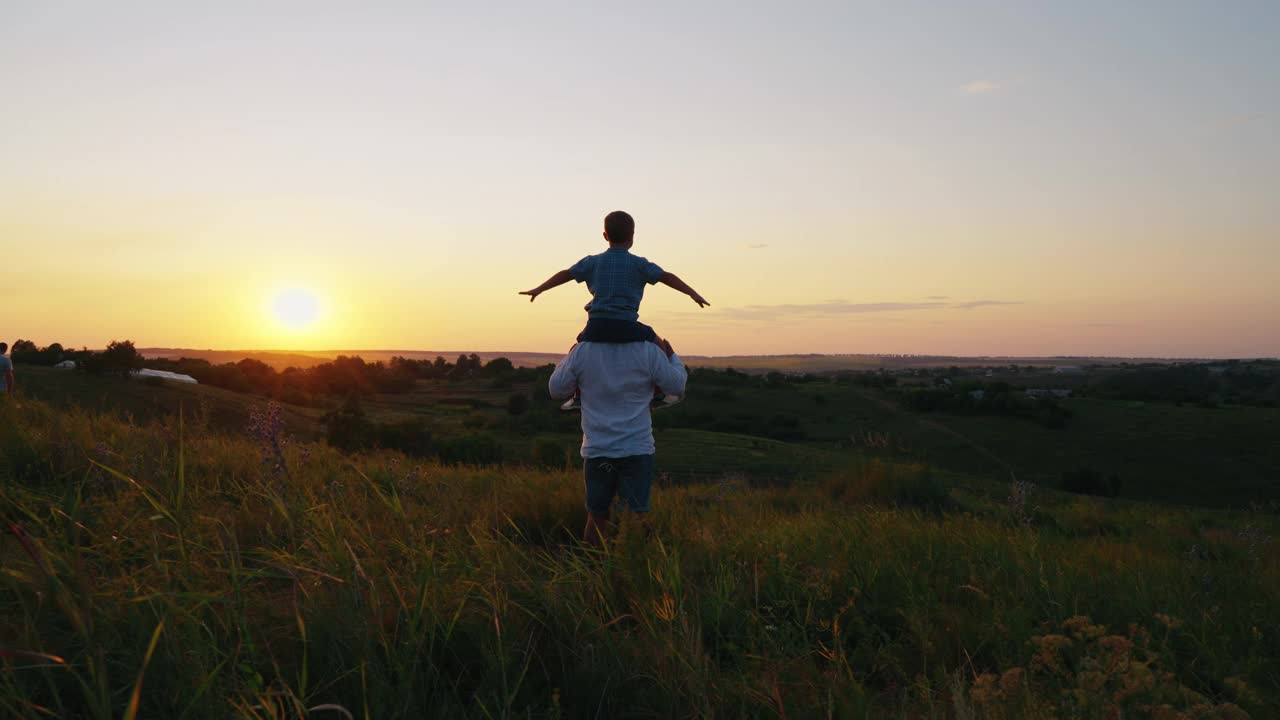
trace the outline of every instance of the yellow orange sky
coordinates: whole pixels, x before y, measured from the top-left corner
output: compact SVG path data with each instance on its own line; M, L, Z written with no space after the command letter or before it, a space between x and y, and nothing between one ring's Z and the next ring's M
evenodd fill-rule
M332 13L136 3L112 10L21 5L0 32L0 338L94 346L129 337L140 345L209 348L561 350L584 322L585 287L563 286L531 304L516 294L602 246L599 220L610 209L627 209L638 218L636 252L679 274L714 304L705 311L661 285L648 291L641 315L680 349L699 354L833 352L1025 355L1280 356L1280 221L1273 206L1280 180L1280 94L1269 70L1280 60L1264 29L1280 27L1270 5L1227 16L1208 6L1151 14L1087 4L1035 12L1015 2L973 9L813 7L803 13L783 6L735 14L655 5L621 11L431 6ZM321 312L309 328L289 328L270 313L272 297L288 287L314 292ZM1213 53L1180 52L1192 40L1213 43Z

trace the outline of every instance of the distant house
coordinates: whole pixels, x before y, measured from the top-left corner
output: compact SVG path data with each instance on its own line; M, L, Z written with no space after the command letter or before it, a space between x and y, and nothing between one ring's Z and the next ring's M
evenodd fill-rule
M1083 369L1077 366L1057 366L1053 370L1054 374L1070 375L1081 374L1083 373Z
M1027 396L1037 398L1070 398L1073 392L1069 389L1047 389L1041 388L1039 389L1028 389L1024 392Z
M199 383L196 379L188 375L165 371L149 369L141 369L132 374L138 377L156 377L179 382L194 384Z
M57 369L75 369L77 365L76 361L72 360L64 360L52 366Z

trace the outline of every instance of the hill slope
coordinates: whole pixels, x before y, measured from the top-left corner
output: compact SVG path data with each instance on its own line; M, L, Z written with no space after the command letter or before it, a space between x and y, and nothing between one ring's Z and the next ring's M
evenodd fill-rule
M657 490L650 537L629 519L609 553L593 553L571 540L584 519L577 475L512 467L481 469L419 465L393 452L347 458L323 446L256 444L174 421L141 427L107 416L29 403L0 405L0 508L13 527L0 546L1 706L13 717L35 717L37 705L58 716L113 715L137 692L143 717L294 717L326 704L371 717L595 716L978 717L1273 717L1280 712L1280 630L1273 621L1280 567L1266 560L1275 517L1128 505L1042 493L1010 503L939 485L924 468L869 460L788 488L757 488L731 481Z

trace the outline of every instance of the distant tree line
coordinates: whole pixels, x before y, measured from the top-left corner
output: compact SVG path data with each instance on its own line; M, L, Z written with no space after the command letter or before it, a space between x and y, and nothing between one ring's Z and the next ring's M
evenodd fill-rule
M68 349L56 342L44 347L39 347L31 340L20 339L15 342L10 352L12 361L17 364L44 366L52 366L67 360L74 361L78 369L94 374L125 374L141 368L143 359L136 349L132 341L111 341L105 350L93 351L86 348L80 350Z
M497 387L508 387L517 382L525 382L545 375L548 368L516 368L508 358L500 357L485 362L476 354L461 354L452 363L441 356L431 360L418 360L396 356L388 362L367 362L359 356L342 356L309 368L290 367L279 370L259 360L248 358L239 361L217 364L199 358L142 358L132 341L112 341L103 351L69 350L58 342L42 348L29 340L17 340L10 351L14 363L49 366L72 359L80 370L94 374L124 374L141 369L144 363L150 368L189 375L200 383L297 405L322 406L333 396L364 396L376 393L397 394L410 392L418 379L451 382L475 378L487 378ZM511 414L523 413L516 400Z
M1108 399L1207 406L1230 405L1243 405L1265 407L1280 407L1280 361L1270 360L1246 361L1229 360L1217 363L1201 363L1172 365L1160 364L1131 365L1105 375L1088 385L1085 390L1090 396Z
M929 387L915 386L900 386L895 392L903 405L918 412L939 412L967 415L997 415L1029 419L1051 428L1065 427L1073 413L1052 398L1029 397L1020 388L1016 388L1005 382L958 382L953 384Z
M461 355L452 363L441 356L431 360L417 360L396 356L388 362L367 362L359 356L342 356L309 368L290 367L280 371L261 361L247 358L233 363L213 364L205 360L188 358L147 360L148 366L190 375L200 383L270 398L296 405L324 405L326 397L338 396L409 393L418 379L453 382L474 378L489 378L499 386L534 376L538 369L515 368L509 359L501 356L485 363L477 354Z
M33 365L52 366L66 359L70 359L77 355L88 354L90 351L69 351L61 344L56 342L40 349L32 340L18 339L10 349L10 356L14 363Z

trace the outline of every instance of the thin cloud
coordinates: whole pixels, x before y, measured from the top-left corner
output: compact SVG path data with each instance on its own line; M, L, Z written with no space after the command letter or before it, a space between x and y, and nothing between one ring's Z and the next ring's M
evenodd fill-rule
M997 306L1018 305L1022 303L1013 301L979 300L953 304L952 307L956 309L967 310L984 307Z
M1001 85L991 80L982 79L970 82L960 86L959 90L964 94L969 95L977 95L990 94L996 92L1001 89Z
M1241 113L1228 116L1226 125L1233 128L1238 127L1242 127L1254 124L1262 119L1261 115L1257 113Z
M937 301L940 300L946 300L950 299L949 296L939 295L931 295L933 296L928 296L924 299Z
M766 243L762 243L758 244L750 244L745 247L748 249L760 249L767 248L769 245Z
M752 305L721 308L712 314L689 312L671 312L662 314L663 321L682 324L711 322L718 323L762 324L787 320L829 318L859 315L946 310L970 310L988 307L1022 304L1015 301L986 300L961 302L932 301L926 302L900 302L854 303L843 301L803 304Z

